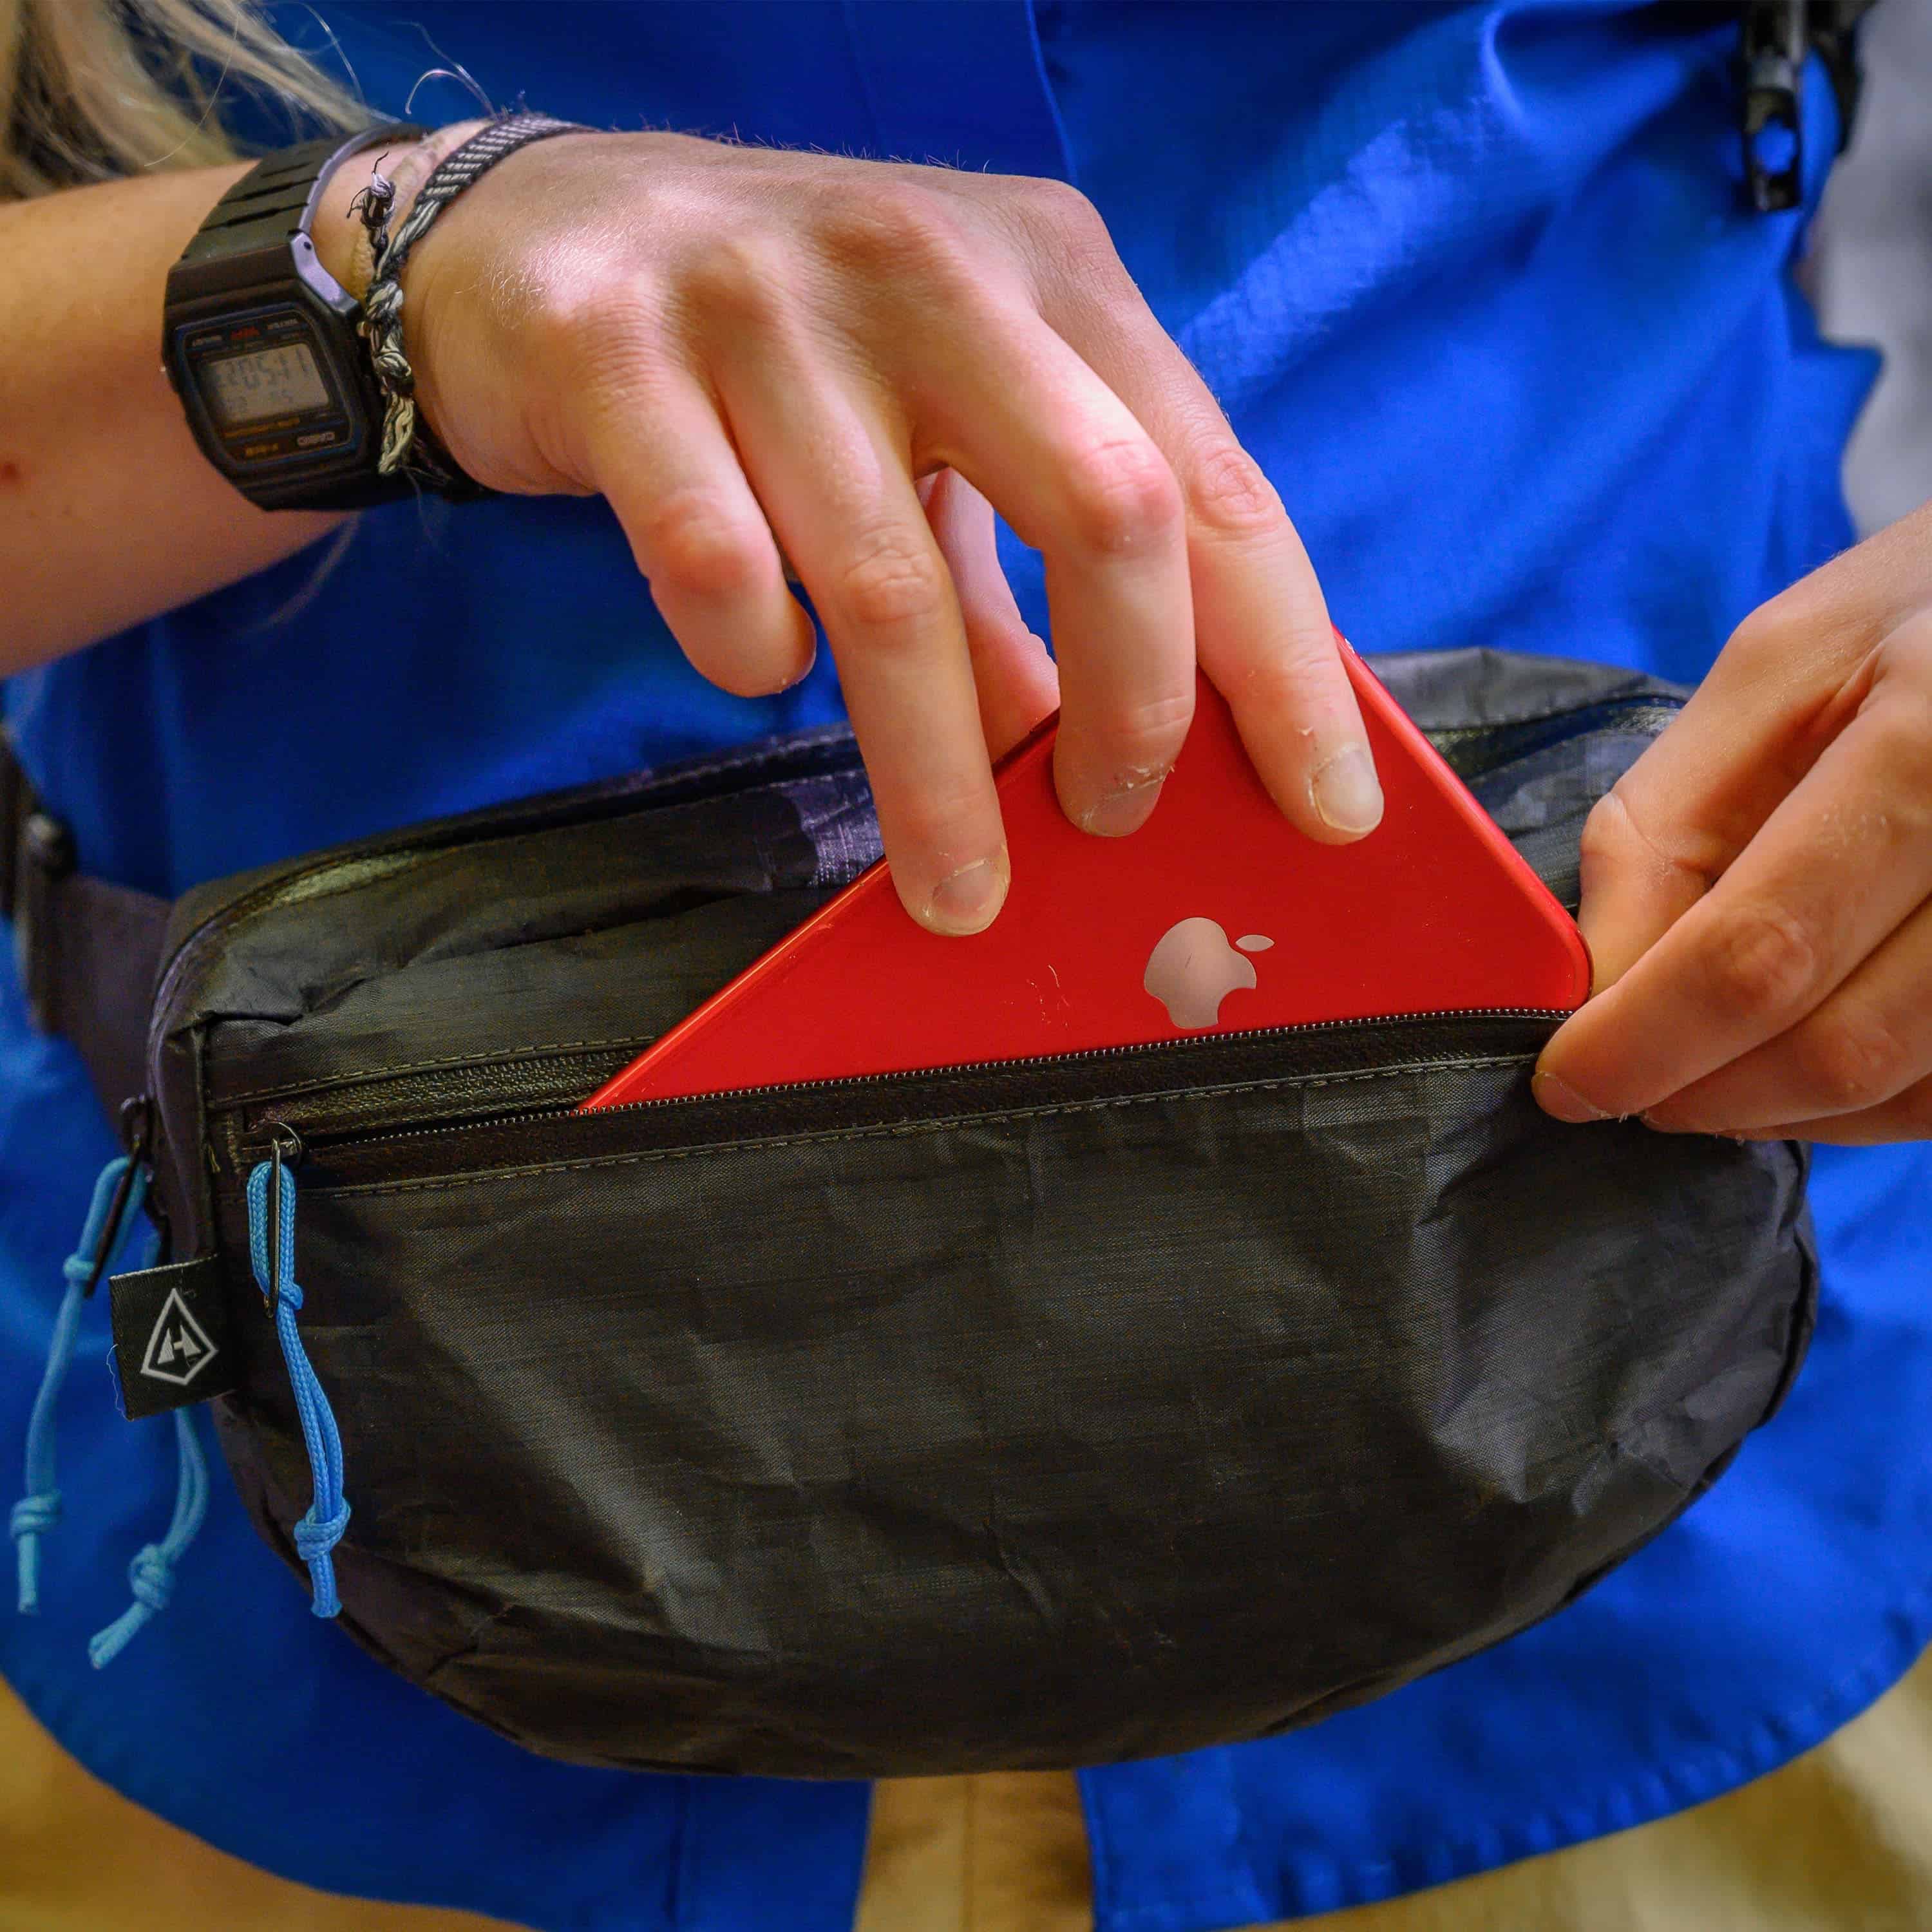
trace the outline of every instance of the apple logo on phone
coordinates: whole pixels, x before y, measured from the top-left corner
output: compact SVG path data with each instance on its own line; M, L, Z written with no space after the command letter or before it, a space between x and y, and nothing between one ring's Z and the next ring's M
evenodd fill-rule
M1180 920L1168 929L1156 944L1148 958L1143 982L1144 990L1164 1005L1173 1025L1183 1030L1199 1030L1216 1026L1222 1002L1232 991L1256 988L1256 967L1245 955L1270 949L1275 942L1266 935L1249 934L1231 944L1222 926L1211 919L1196 916Z

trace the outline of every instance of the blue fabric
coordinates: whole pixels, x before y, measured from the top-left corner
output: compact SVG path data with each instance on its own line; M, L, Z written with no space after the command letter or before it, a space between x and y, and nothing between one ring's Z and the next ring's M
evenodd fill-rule
M1726 16L1708 9L1493 0L1470 6L706 5L323 4L370 99L391 110L439 57L462 60L488 89L566 115L1072 176L1100 206L1130 269L1282 488L1346 631L1370 650L1476 644L1599 657L1694 679L1745 612L1850 540L1837 468L1873 359L1820 344L1789 273L1804 218L1743 209ZM1772 1767L1850 1717L1906 1666L1932 1628L1932 1149L1821 1154L1814 1187L1827 1288L1813 1359L1787 1406L1710 1497L1576 1607L1490 1654L1304 1735L1088 1775L1101 1932L1193 1932L1385 1895L1660 1815ZM220 1480L172 1609L116 1672L87 1670L85 1636L122 1598L123 1555L166 1518L169 1464L160 1434L115 1420L97 1306L61 1406L68 1531L46 1552L41 1618L0 1617L0 1667L70 1750L132 1797L239 1855L315 1885L484 1910L554 1932L828 1932L848 1922L863 1845L862 1788L607 1774L531 1759L389 1677L304 1608ZM35 770L97 870L161 892L342 836L826 718L838 706L829 667L784 698L752 705L714 692L682 664L601 505L556 500L370 514L323 577L310 555L10 686L7 704ZM67 1049L28 1036L10 980L0 983L0 1444L17 1442L86 1179L112 1150ZM1815 200L1836 129L1815 67L1805 98L1808 200ZM1046 624L1037 560L1007 546L1029 621ZM318 44L315 12L290 4L278 16L294 38Z

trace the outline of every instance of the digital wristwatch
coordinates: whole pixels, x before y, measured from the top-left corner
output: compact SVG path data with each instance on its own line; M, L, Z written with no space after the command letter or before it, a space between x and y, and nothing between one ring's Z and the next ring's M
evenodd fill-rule
M367 507L412 494L420 485L403 473L379 476L376 466L384 404L357 330L361 305L320 263L310 236L322 194L334 170L352 155L378 146L400 147L424 138L425 130L408 124L371 126L346 140L334 136L271 154L226 190L167 277L163 362L203 454L250 500L263 508L346 509Z

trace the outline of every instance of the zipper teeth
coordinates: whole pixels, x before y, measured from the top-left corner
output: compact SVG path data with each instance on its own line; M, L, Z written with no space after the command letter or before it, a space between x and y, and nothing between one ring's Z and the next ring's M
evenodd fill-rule
M1059 1054L778 1083L716 1094L668 1096L626 1102L598 1110L600 1114L616 1115L694 1106L724 1099L747 1102L776 1095L875 1089L943 1076L960 1077L1018 1070L1037 1070L1164 1052L1178 1046L1232 1046L1302 1036L1339 1034L1420 1022L1471 1019L1559 1020L1568 1017L1569 1008L1486 1007L1415 1012L1288 1024L1223 1035L1199 1035L1187 1040L1124 1044L1074 1050ZM360 1135L352 1132L334 1136L312 1130L301 1137L304 1147L346 1144L374 1144L532 1124L568 1117L581 1103L566 1102L484 1119ZM276 1130L295 1131L270 1115L259 1121L248 1142Z

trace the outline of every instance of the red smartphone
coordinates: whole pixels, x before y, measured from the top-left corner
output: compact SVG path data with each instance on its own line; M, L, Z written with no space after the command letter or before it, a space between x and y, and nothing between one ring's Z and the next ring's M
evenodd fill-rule
M1341 654L1359 699L1387 803L1378 829L1346 847L1318 844L1284 819L1249 761L1226 703L1204 679L1185 746L1147 824L1126 838L1100 838L1075 829L1059 807L1050 768L1057 718L1048 720L1002 762L997 778L1012 872L1007 902L988 930L969 938L940 938L917 926L899 904L884 863L875 865L598 1090L583 1110L790 1083L1024 1058L1209 1034L1400 1014L1505 1008L1570 1011L1588 994L1590 959L1576 926L1377 678L1344 642Z

